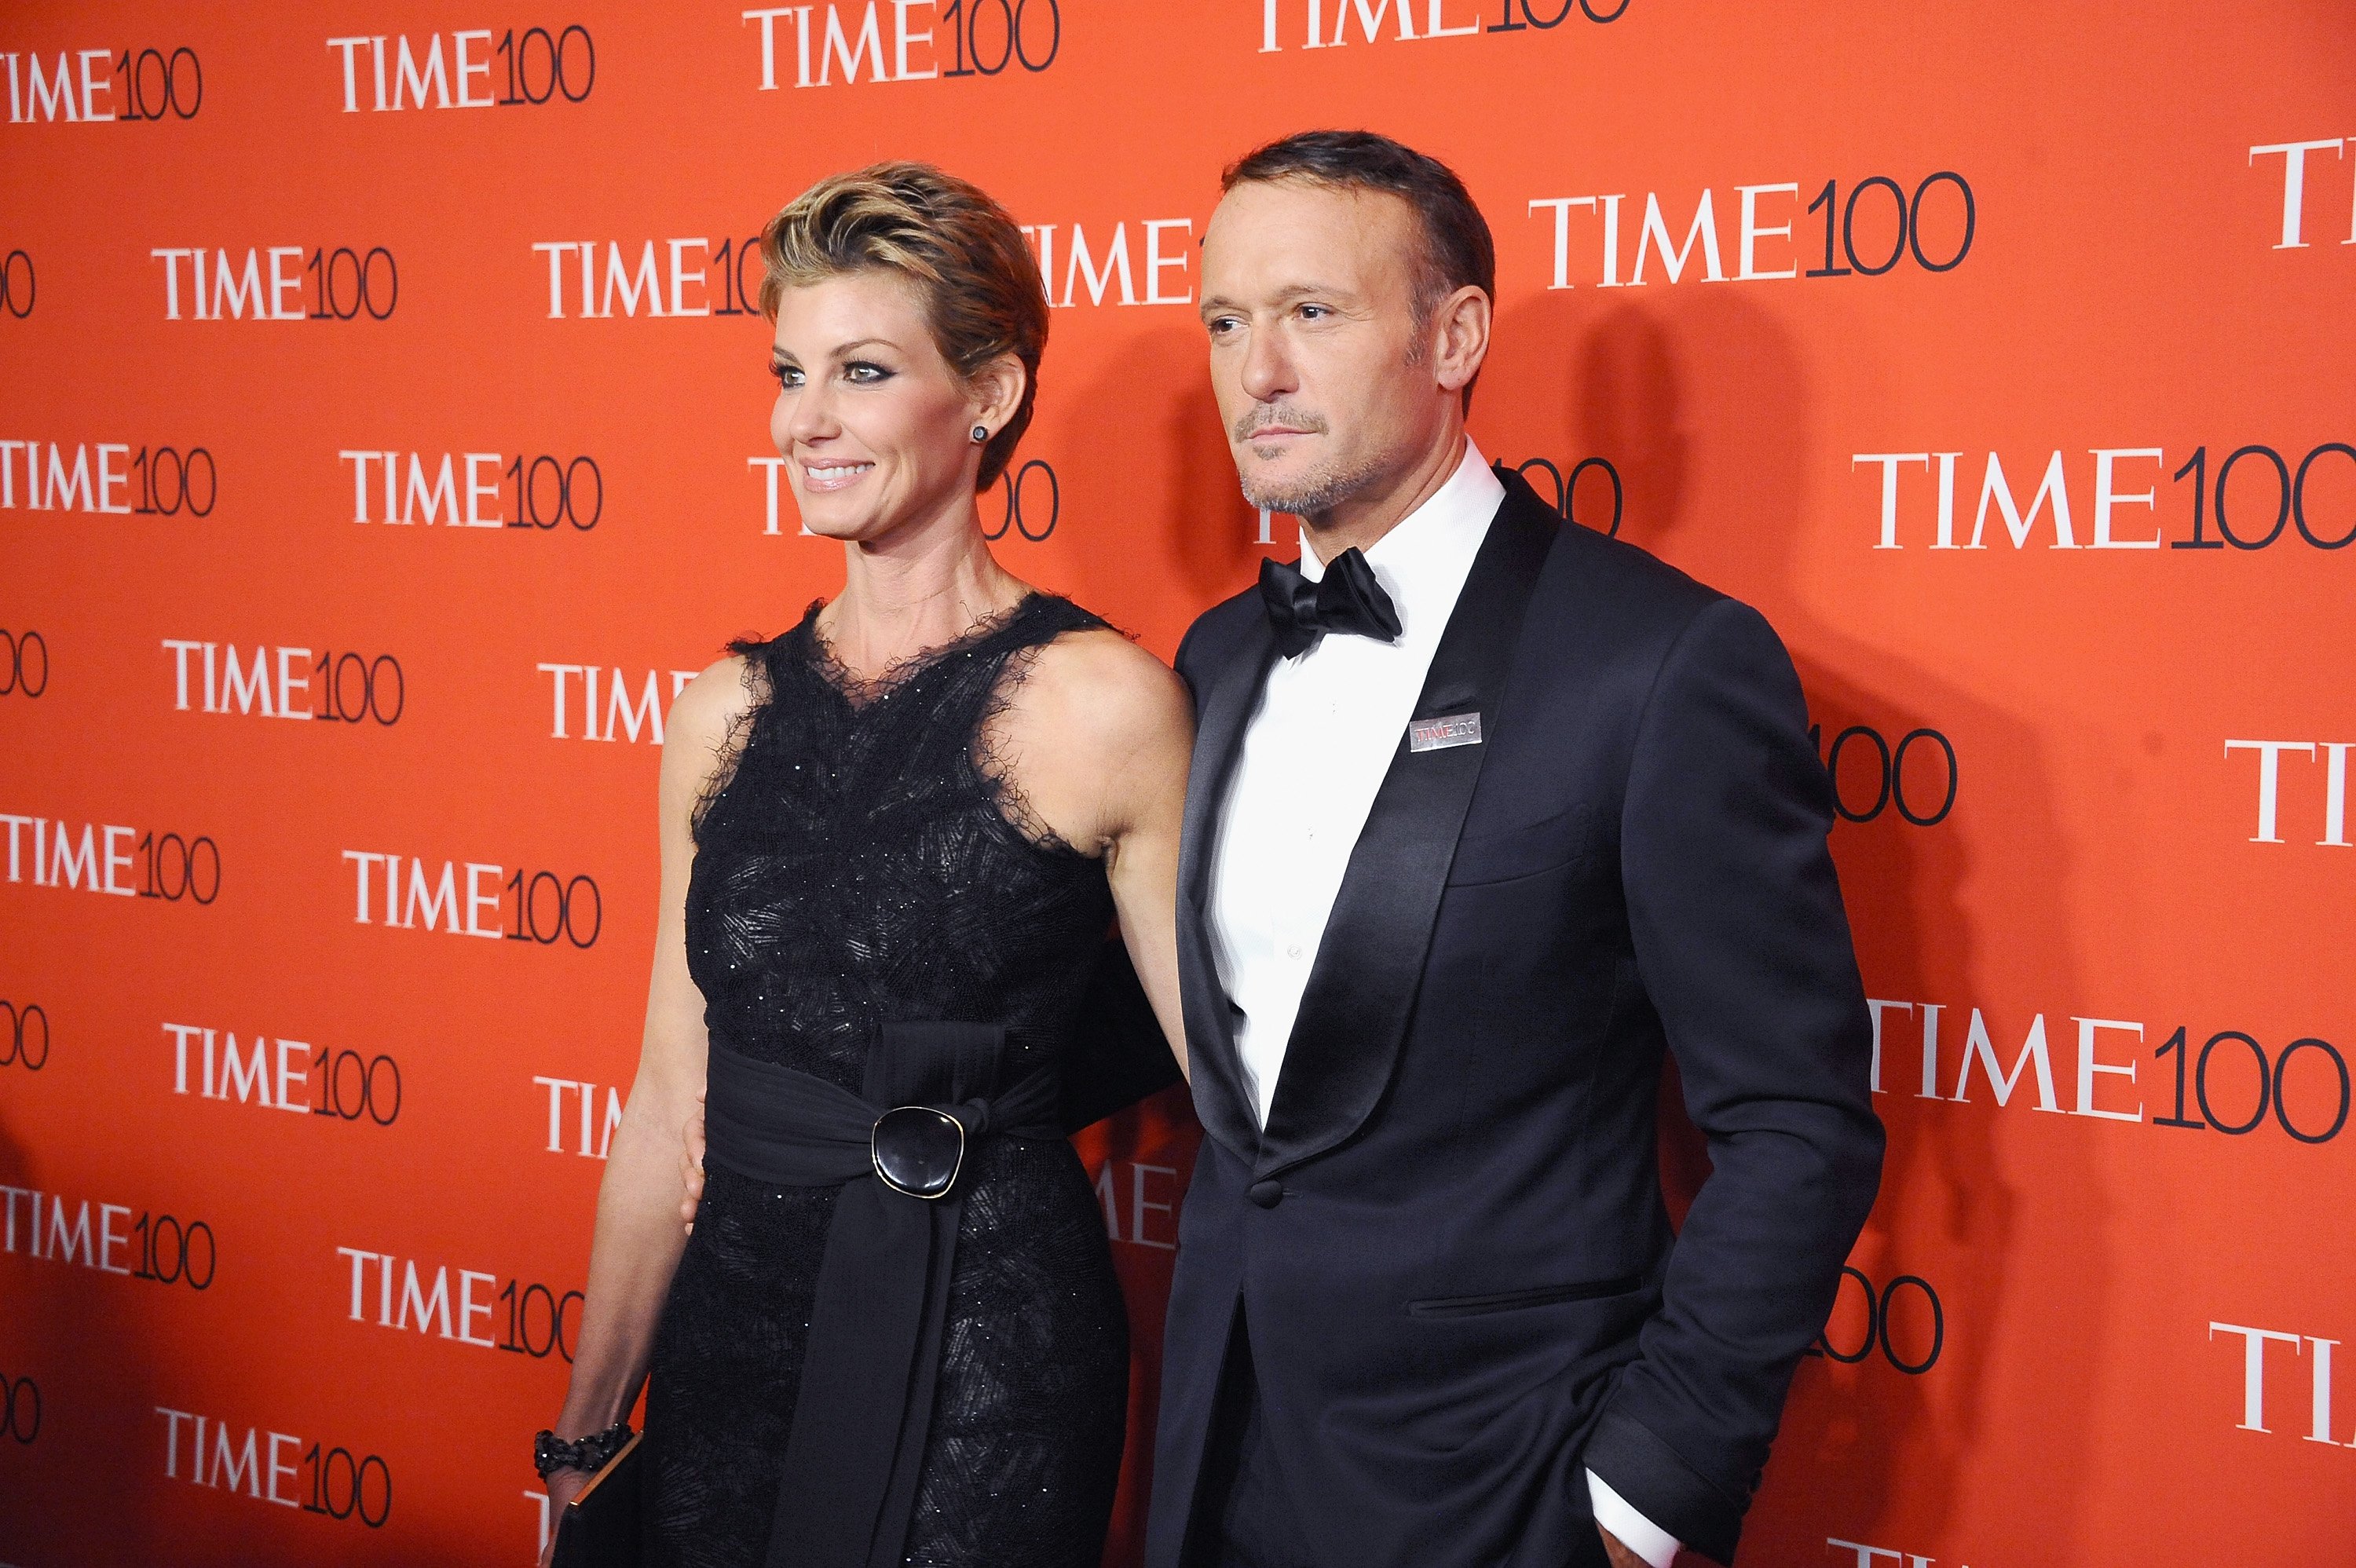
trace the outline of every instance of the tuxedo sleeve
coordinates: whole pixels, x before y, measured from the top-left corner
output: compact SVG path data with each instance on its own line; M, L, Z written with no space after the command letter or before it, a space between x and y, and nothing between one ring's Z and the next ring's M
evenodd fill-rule
M1183 636L1173 664L1173 668L1187 687L1196 715L1199 720L1205 675L1201 667L1204 657L1203 645L1208 639L1205 634L1205 623L1209 616L1196 617Z
M1768 1455L1795 1365L1830 1313L1842 1267L1877 1191L1884 1136L1869 1103L1869 1021L1828 846L1831 785L1807 735L1804 698L1788 656L1762 616L1733 600L1719 600L1694 616L1660 667L1636 734L1622 827L1622 879L1639 975L1680 1071L1688 1114L1707 1140L1711 1167L1671 1253L1661 1307L1642 1329L1639 1358L1622 1371L1590 1440L1584 1463L1644 1516L1701 1553L1728 1562Z

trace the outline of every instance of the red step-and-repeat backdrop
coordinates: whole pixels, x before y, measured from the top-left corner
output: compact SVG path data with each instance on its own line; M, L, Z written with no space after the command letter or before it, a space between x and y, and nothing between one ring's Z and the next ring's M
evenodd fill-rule
M778 631L841 581L838 548L804 537L771 447L755 231L813 177L887 156L930 158L986 186L1026 225L1055 308L1035 429L983 510L1007 565L1101 612L1166 656L1190 618L1292 539L1239 500L1205 378L1197 251L1222 165L1270 135L1321 124L1379 128L1452 163L1496 231L1500 309L1473 432L1586 528L1613 530L1764 609L1794 650L1840 800L1835 839L1875 1015L1888 1176L1815 1355L1803 1364L1742 1562L1864 1568L2345 1563L2356 1552L2356 1243L2350 1226L2356 528L2356 16L2343 2L1763 5L1728 0L809 0L790 5L337 0L305 5L16 4L0 34L0 1561L18 1564L530 1563L548 1521L528 1441L556 1412L578 1323L594 1189L635 1057L656 900L655 779L669 699L735 633ZM1109 1563L1136 1559L1163 1293L1197 1131L1173 1094L1082 1137L1136 1318L1138 1397Z

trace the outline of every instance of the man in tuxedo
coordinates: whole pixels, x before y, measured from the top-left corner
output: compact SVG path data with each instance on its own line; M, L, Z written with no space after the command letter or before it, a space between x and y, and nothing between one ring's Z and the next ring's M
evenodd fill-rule
M1487 466L1463 423L1490 336L1494 251L1462 183L1437 161L1373 134L1315 132L1269 144L1232 168L1204 241L1202 297L1212 377L1247 497L1302 519L1301 559L1196 620L1177 658L1198 709L1179 885L1179 953L1194 1102L1206 1134L1183 1210L1165 1355L1148 1568L1554 1568L1606 1562L1665 1568L1680 1546L1730 1560L1798 1360L1822 1325L1877 1186L1883 1134L1869 1103L1869 1023L1826 839L1832 805L1791 662L1762 616L1630 546L1561 522L1515 474ZM1713 1169L1675 1236L1658 1187L1655 1116L1665 1053L1673 1055Z

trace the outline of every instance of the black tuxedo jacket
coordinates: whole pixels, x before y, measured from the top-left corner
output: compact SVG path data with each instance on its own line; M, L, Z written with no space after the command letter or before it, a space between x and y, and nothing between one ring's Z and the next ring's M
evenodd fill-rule
M1179 1568L1232 1331L1242 1316L1270 1438L1311 1540L1332 1568L1558 1568L1592 1541L1584 1466L1697 1552L1730 1558L1798 1360L1824 1322L1878 1183L1883 1134L1869 1102L1869 1023L1827 842L1832 801L1789 657L1762 617L1628 545L1558 520L1517 475L1500 470L1508 488L1436 654L1415 717L1480 713L1482 743L1414 752L1402 735L1325 927L1264 1131L1249 1109L1205 923L1213 835L1242 736L1277 650L1257 592L1226 601L1194 623L1177 658L1198 709L1179 883L1179 953L1195 1106L1207 1134L1184 1204L1166 1341L1148 1568ZM1663 1051L1673 1052L1713 1170L1674 1237L1658 1185L1655 1130Z

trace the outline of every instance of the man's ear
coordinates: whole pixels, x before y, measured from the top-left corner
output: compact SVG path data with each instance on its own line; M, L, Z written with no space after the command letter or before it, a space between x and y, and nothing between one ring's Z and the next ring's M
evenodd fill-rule
M1478 374L1489 344L1494 305L1486 293L1474 284L1458 288L1433 309L1430 328L1433 368L1437 385L1445 391L1461 392Z

